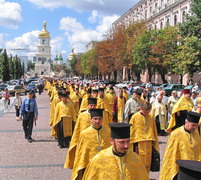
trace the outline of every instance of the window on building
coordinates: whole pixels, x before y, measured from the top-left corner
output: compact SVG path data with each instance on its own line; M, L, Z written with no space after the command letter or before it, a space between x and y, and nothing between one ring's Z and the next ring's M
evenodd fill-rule
M46 50L44 49L43 47L42 51Z
M155 24L155 29L157 29L157 24Z
M156 2L155 5L155 9L157 9L158 4Z
M163 22L161 22L160 25L160 29L163 29Z
M170 19L168 17L167 22L166 24L168 28L170 25Z
M45 44L45 40L44 41L43 39L42 44Z
M185 17L186 13L184 10L182 13L182 22L184 22L185 21Z
M147 19L147 10L145 10L145 19Z
M175 15L174 18L174 25L177 25L177 15Z
M167 6L171 5L170 4L170 0L167 0Z
M152 14L152 6L150 6L150 17Z
M164 1L162 0L161 1L161 6L163 6Z

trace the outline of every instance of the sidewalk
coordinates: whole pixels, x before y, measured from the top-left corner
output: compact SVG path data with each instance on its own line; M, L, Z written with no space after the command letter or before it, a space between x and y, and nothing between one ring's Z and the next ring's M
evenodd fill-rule
M24 134L22 128L22 122L17 122L15 118L15 111L13 107L7 114L0 116L0 155L0 179L3 180L70 180L71 174L71 170L66 169L62 168L66 157L67 149L61 149L57 146L57 142L50 136L51 129L49 125L49 98L45 92L41 95L37 95L37 101L39 112L39 120L37 120L37 126L34 127L32 138L36 141L31 143L24 139Z

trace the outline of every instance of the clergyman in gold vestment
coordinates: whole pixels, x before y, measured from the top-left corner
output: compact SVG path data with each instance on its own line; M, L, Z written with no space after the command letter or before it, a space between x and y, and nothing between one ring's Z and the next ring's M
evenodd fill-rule
M112 145L112 146L100 152L95 156L93 158L90 162L84 174L83 180L148 180L149 178L148 174L140 158L136 153L131 151L128 149L130 145L130 128L131 124L123 123L111 123L113 124L109 124L111 128L111 137L110 141Z
M151 161L152 155L152 147L154 147L159 153L159 145L157 131L155 122L153 117L150 113L152 107L150 103L149 102L145 102L142 106L141 104L141 110L133 115L130 121L130 124L132 124L131 129L130 140L131 138L131 146L135 153L139 154L139 155L148 173L150 172Z
M91 120L90 122L91 117L90 112L89 114L90 109L94 109L96 108L97 100L96 98L88 98L88 110L85 111L79 114L78 119L77 119L73 134L68 151L66 158L65 165L64 163L64 168L74 169L73 168L74 162L76 150L77 145L80 138L80 136L81 132L90 126L91 126Z
M109 147L110 145L110 131L109 127L106 127L102 126L102 121L104 121L103 116L103 109L92 109L90 110L91 118L91 122L92 126L88 127L88 128L81 132L79 141L76 150L74 165L73 164L72 180L81 180L83 176L85 169L92 158L99 152L104 149Z
M160 180L175 180L178 172L179 167L176 163L176 160L188 160L201 161L201 135L200 137L197 131L198 123L201 115L195 112L188 112L187 115L187 120L185 121L185 125L178 128L172 132L169 138L167 143L160 174Z

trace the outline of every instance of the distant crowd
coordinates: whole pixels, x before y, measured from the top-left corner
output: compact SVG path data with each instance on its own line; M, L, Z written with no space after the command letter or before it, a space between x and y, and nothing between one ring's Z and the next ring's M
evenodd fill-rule
M72 175L72 179L107 179L114 174L115 179L134 179L134 177L140 179L149 179L149 175L150 171L160 171L160 180L169 180L178 177L179 167L183 163L177 163L177 160L190 160L201 161L201 138L200 134L201 98L201 92L197 92L196 83L192 90L186 88L180 92L172 91L171 96L166 96L166 92L161 88L154 92L151 83L147 83L146 88L139 88L127 89L127 87L116 88L111 85L103 85L68 81L64 81L53 79L46 79L45 88L50 98L50 121L49 123L52 128L52 134L58 142L59 148L64 148L69 147L64 167L73 169ZM156 156L159 152L159 145L158 136L167 136L170 135L162 165L160 169L160 156ZM138 164L138 172L134 169L130 170L129 166L136 167L133 163L124 158L134 158ZM113 166L117 166L118 172L110 170ZM105 158L111 159L111 161L104 160ZM101 167L97 164L102 161ZM120 163L115 165L115 161Z

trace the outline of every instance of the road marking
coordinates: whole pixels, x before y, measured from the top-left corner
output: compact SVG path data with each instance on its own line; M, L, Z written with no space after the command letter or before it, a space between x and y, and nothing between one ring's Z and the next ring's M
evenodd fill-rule
M63 164L50 164L46 165L22 165L8 166L0 166L0 169L6 169L21 168L36 168L51 167L62 167L65 165Z

